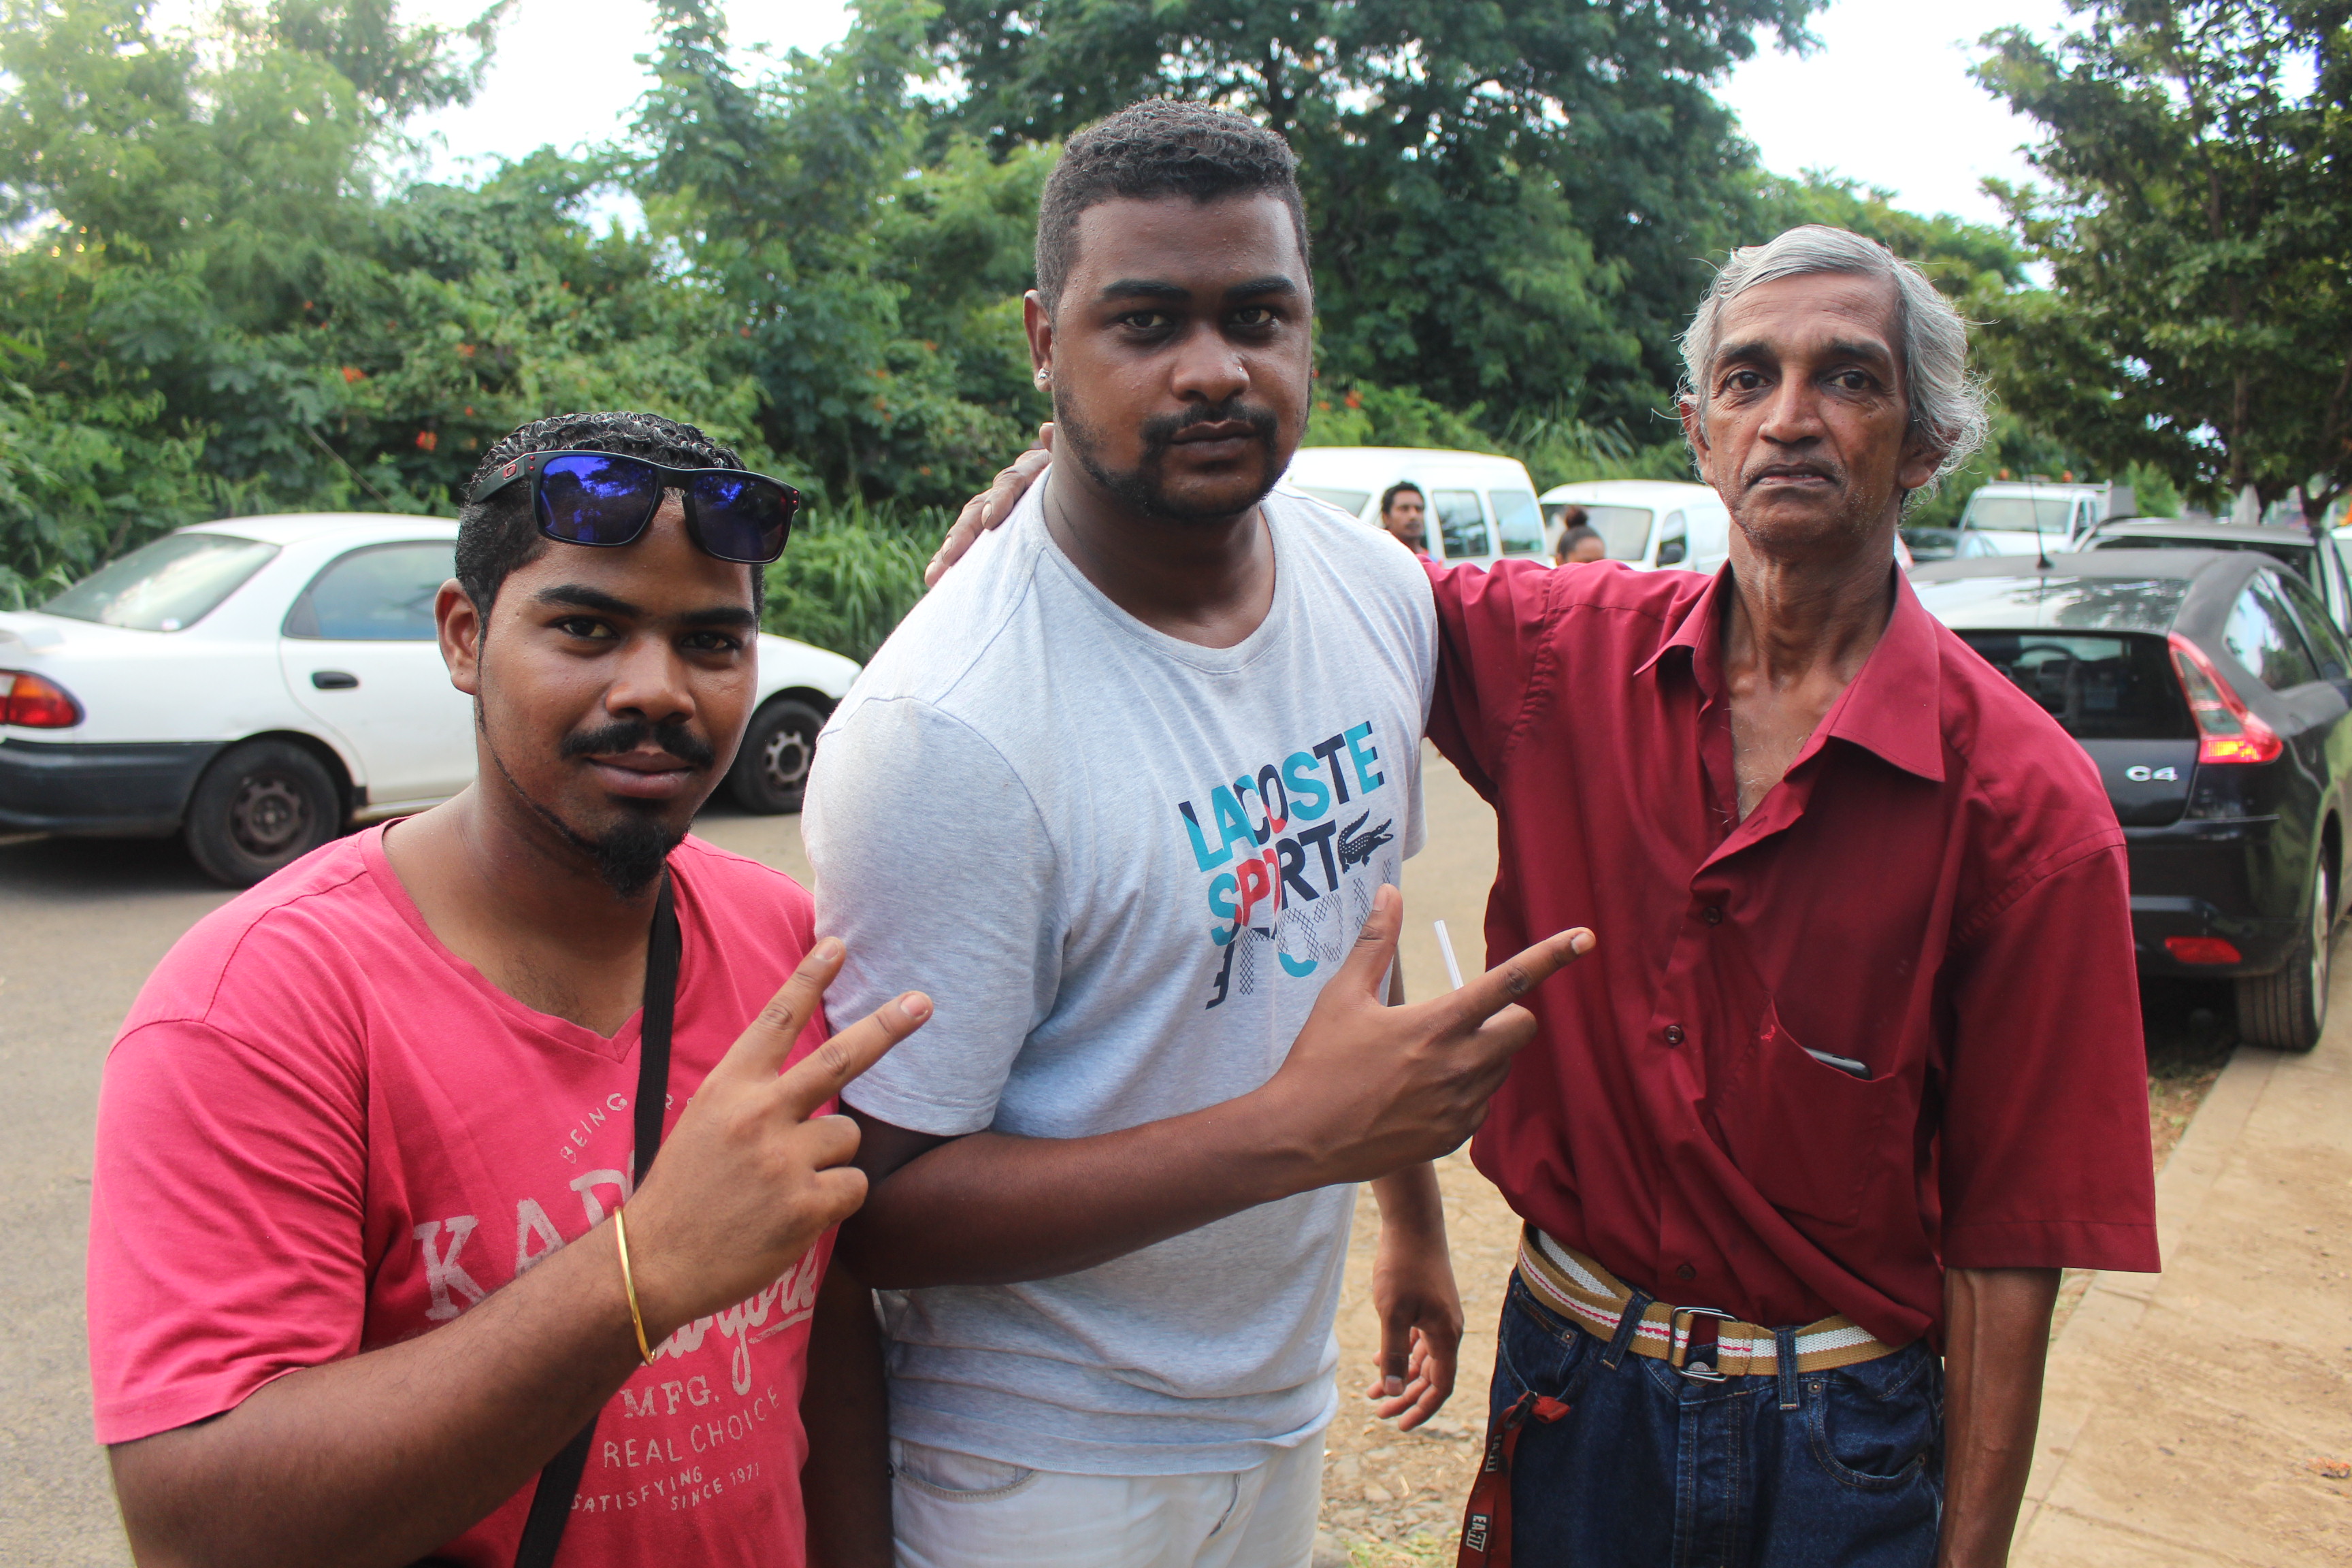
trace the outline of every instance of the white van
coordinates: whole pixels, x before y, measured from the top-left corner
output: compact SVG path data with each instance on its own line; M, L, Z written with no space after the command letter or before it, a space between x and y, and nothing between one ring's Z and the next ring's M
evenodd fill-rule
M1375 447L1301 447L1282 481L1290 488L1328 503L1375 527L1381 526L1380 498L1392 485L1408 480L1422 489L1426 504L1426 548L1435 560L1487 567L1499 558L1524 557L1549 561L1543 524L1530 478L1522 464L1506 457L1454 450Z
M1539 500L1549 544L1556 548L1563 511L1571 503L1585 510L1588 524L1602 534L1610 558L1640 569L1679 567L1712 574L1727 561L1730 517L1714 489L1696 483L1644 480L1604 480L1566 484L1546 491Z

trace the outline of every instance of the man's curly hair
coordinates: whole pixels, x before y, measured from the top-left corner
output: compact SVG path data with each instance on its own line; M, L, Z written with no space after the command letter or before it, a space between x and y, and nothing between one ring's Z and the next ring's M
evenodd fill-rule
M1265 194L1282 199L1291 214L1303 263L1307 258L1308 238L1294 153L1282 137L1239 114L1201 104L1153 98L1140 101L1080 132L1069 141L1041 196L1035 254L1037 289L1049 312L1055 309L1076 256L1077 222L1084 210L1111 200L1182 196L1202 204L1229 196Z
M551 545L532 517L530 486L514 484L484 503L472 500L474 490L499 468L528 453L562 450L604 451L679 468L745 468L740 456L694 426L650 414L619 411L559 414L523 425L493 445L467 480L459 511L455 568L457 579L486 622L505 577L535 560ZM764 603L764 572L750 567L755 614Z

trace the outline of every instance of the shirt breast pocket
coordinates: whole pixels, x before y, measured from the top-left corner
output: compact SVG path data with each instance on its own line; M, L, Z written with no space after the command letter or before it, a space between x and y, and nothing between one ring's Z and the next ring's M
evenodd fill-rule
M1872 1185L1892 1178L1882 1147L1895 1084L1888 1079L1866 1079L1815 1058L1784 1026L1774 1005L1769 1003L1751 1039L1733 1091L1716 1117L1727 1152L1758 1192L1776 1207L1840 1226L1854 1226Z

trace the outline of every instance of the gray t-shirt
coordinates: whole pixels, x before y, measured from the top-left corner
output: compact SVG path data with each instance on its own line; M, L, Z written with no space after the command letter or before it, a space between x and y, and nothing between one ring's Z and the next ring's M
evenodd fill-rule
M1186 1113L1248 1093L1271 1078L1385 883L1423 839L1419 756L1436 661L1433 599L1423 569L1391 539L1307 498L1277 491L1263 503L1277 558L1274 604L1262 626L1232 648L1204 648L1146 627L1092 586L1049 538L1039 488L914 610L866 670L823 733L803 826L817 882L818 926L849 949L827 1009L845 1022L912 986L935 998L936 1017L849 1088L849 1102L875 1118L923 1133L1085 1137ZM1072 1276L1004 1287L937 1288L886 1296L894 1432L903 1438L1045 1470L1142 1475L1235 1470L1318 1433L1335 1412L1333 1327L1355 1189L1339 1185L1255 1208Z

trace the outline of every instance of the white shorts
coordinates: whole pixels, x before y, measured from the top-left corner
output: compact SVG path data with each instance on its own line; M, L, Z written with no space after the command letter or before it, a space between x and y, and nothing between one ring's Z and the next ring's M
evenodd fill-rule
M893 1516L898 1568L1307 1568L1314 1552L1324 1447L1320 1433L1241 1472L1124 1477L1040 1471L893 1438Z

